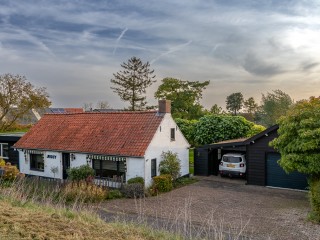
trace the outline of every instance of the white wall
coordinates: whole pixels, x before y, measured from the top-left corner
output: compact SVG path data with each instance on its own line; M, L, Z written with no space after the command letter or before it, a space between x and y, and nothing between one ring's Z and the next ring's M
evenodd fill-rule
M145 172L144 174L146 186L148 186L152 183L151 172L151 159L157 158L157 175L159 175L159 164L161 161L161 156L162 152L171 151L178 154L180 160L181 168L181 173L180 171L181 176L189 174L189 144L172 118L171 114L166 113L163 120L158 128L156 133L153 138L145 154ZM171 128L176 128L175 135L175 141L171 141L170 136L171 138Z
M145 159L143 158L130 158L128 157L126 161L127 169L126 176L126 180L128 180L135 177L145 177L145 173L144 175L145 169L144 170L145 163Z
M19 169L21 173L32 175L39 176L54 178L58 178L62 179L62 162L61 153L57 152L54 152L44 151L44 171L38 171L30 170L30 163L29 154L26 154L27 158L25 160L25 156L24 154L21 150L17 150L19 151L19 165L20 169ZM54 174L51 169L57 167L58 171ZM57 157L55 159L51 158L48 158L48 154L49 155Z
M82 165L87 165L87 158L86 160L87 154L74 153L75 159L73 160L71 159L70 163L70 167L73 168L78 167ZM89 165L91 167L92 167L92 163L90 160Z
M62 153L58 152L44 151L44 171L38 171L30 170L30 163L29 154L27 154L27 161L25 158L24 154L21 150L17 150L19 151L19 160L20 172L26 174L32 175L39 176L54 178L58 178L62 179L63 178L62 173ZM75 153L75 159L70 161L70 168L77 167L88 164L87 163L86 154ZM58 172L54 174L53 173L51 169L55 167L58 167ZM49 155L57 157L55 159L51 158L48 158L48 154ZM92 164L90 160L89 165L91 168Z

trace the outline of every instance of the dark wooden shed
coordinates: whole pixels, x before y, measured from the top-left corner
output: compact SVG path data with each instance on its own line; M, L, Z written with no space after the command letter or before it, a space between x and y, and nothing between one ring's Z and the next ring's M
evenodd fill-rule
M16 165L19 169L19 153L13 147L13 145L26 133L0 133L0 157L3 158L6 162L10 162L12 165Z
M219 164L223 154L232 152L245 153L247 164L247 169L246 176L247 184L285 188L302 189L306 189L307 185L307 177L306 175L295 172L288 174L279 166L277 162L281 158L280 154L274 148L269 146L269 142L278 136L277 131L279 125L275 125L248 139L239 139L226 141L213 144L205 145L195 149L195 159L194 163L195 175L202 175L206 176L211 175L218 175Z

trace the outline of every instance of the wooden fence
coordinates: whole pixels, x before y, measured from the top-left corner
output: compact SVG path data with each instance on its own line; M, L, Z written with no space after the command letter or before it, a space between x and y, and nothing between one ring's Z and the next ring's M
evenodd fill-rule
M123 177L115 177L111 178L95 178L94 177L93 182L95 185L107 188L121 188L123 185L124 181ZM32 176L32 178L36 178L40 180L51 182L52 182L63 185L69 183L67 182L71 182L71 180L65 179L48 178L44 177L36 177Z

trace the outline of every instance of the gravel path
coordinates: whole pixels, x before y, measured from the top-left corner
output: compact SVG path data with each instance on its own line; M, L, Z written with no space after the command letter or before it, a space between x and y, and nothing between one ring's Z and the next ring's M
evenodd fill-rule
M167 219L171 228L175 228L172 223L178 223L181 232L187 236L196 235L191 231L196 230L201 236L208 232L208 237L212 236L212 232L221 233L219 232L229 233L235 236L240 233L243 236L247 236L253 239L274 239L301 240L305 239L320 240L320 225L314 224L306 221L307 214L310 210L306 192L267 188L258 186L245 185L244 181L232 179L222 179L219 177L198 177L200 181L194 184L177 189L169 193L163 194L157 197L153 197L142 199L122 199L109 201L103 204L101 208L110 213L121 215L121 214L134 216L139 219L153 219L160 220ZM194 225L198 227L194 230ZM200 226L204 228L199 230Z

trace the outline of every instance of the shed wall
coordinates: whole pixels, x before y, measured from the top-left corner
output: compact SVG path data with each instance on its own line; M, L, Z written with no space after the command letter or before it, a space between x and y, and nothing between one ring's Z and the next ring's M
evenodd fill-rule
M250 145L247 145L247 152L246 154L248 167L247 165L247 183L249 184L265 186L266 184L266 154L271 152L275 152L277 151L273 148L269 146L269 142L273 140L274 138L278 137L277 131L275 130L267 134L269 135L260 138L253 143L250 143Z
M204 176L208 176L209 174L208 157L209 157L208 150L207 148L196 148L194 151L194 174L197 175Z
M7 143L8 145L9 150L9 154L8 159L3 159L7 162L9 162L13 165L17 166L19 169L19 154L17 150L14 150L13 146L20 138L21 137L4 136L0 136L0 143Z

